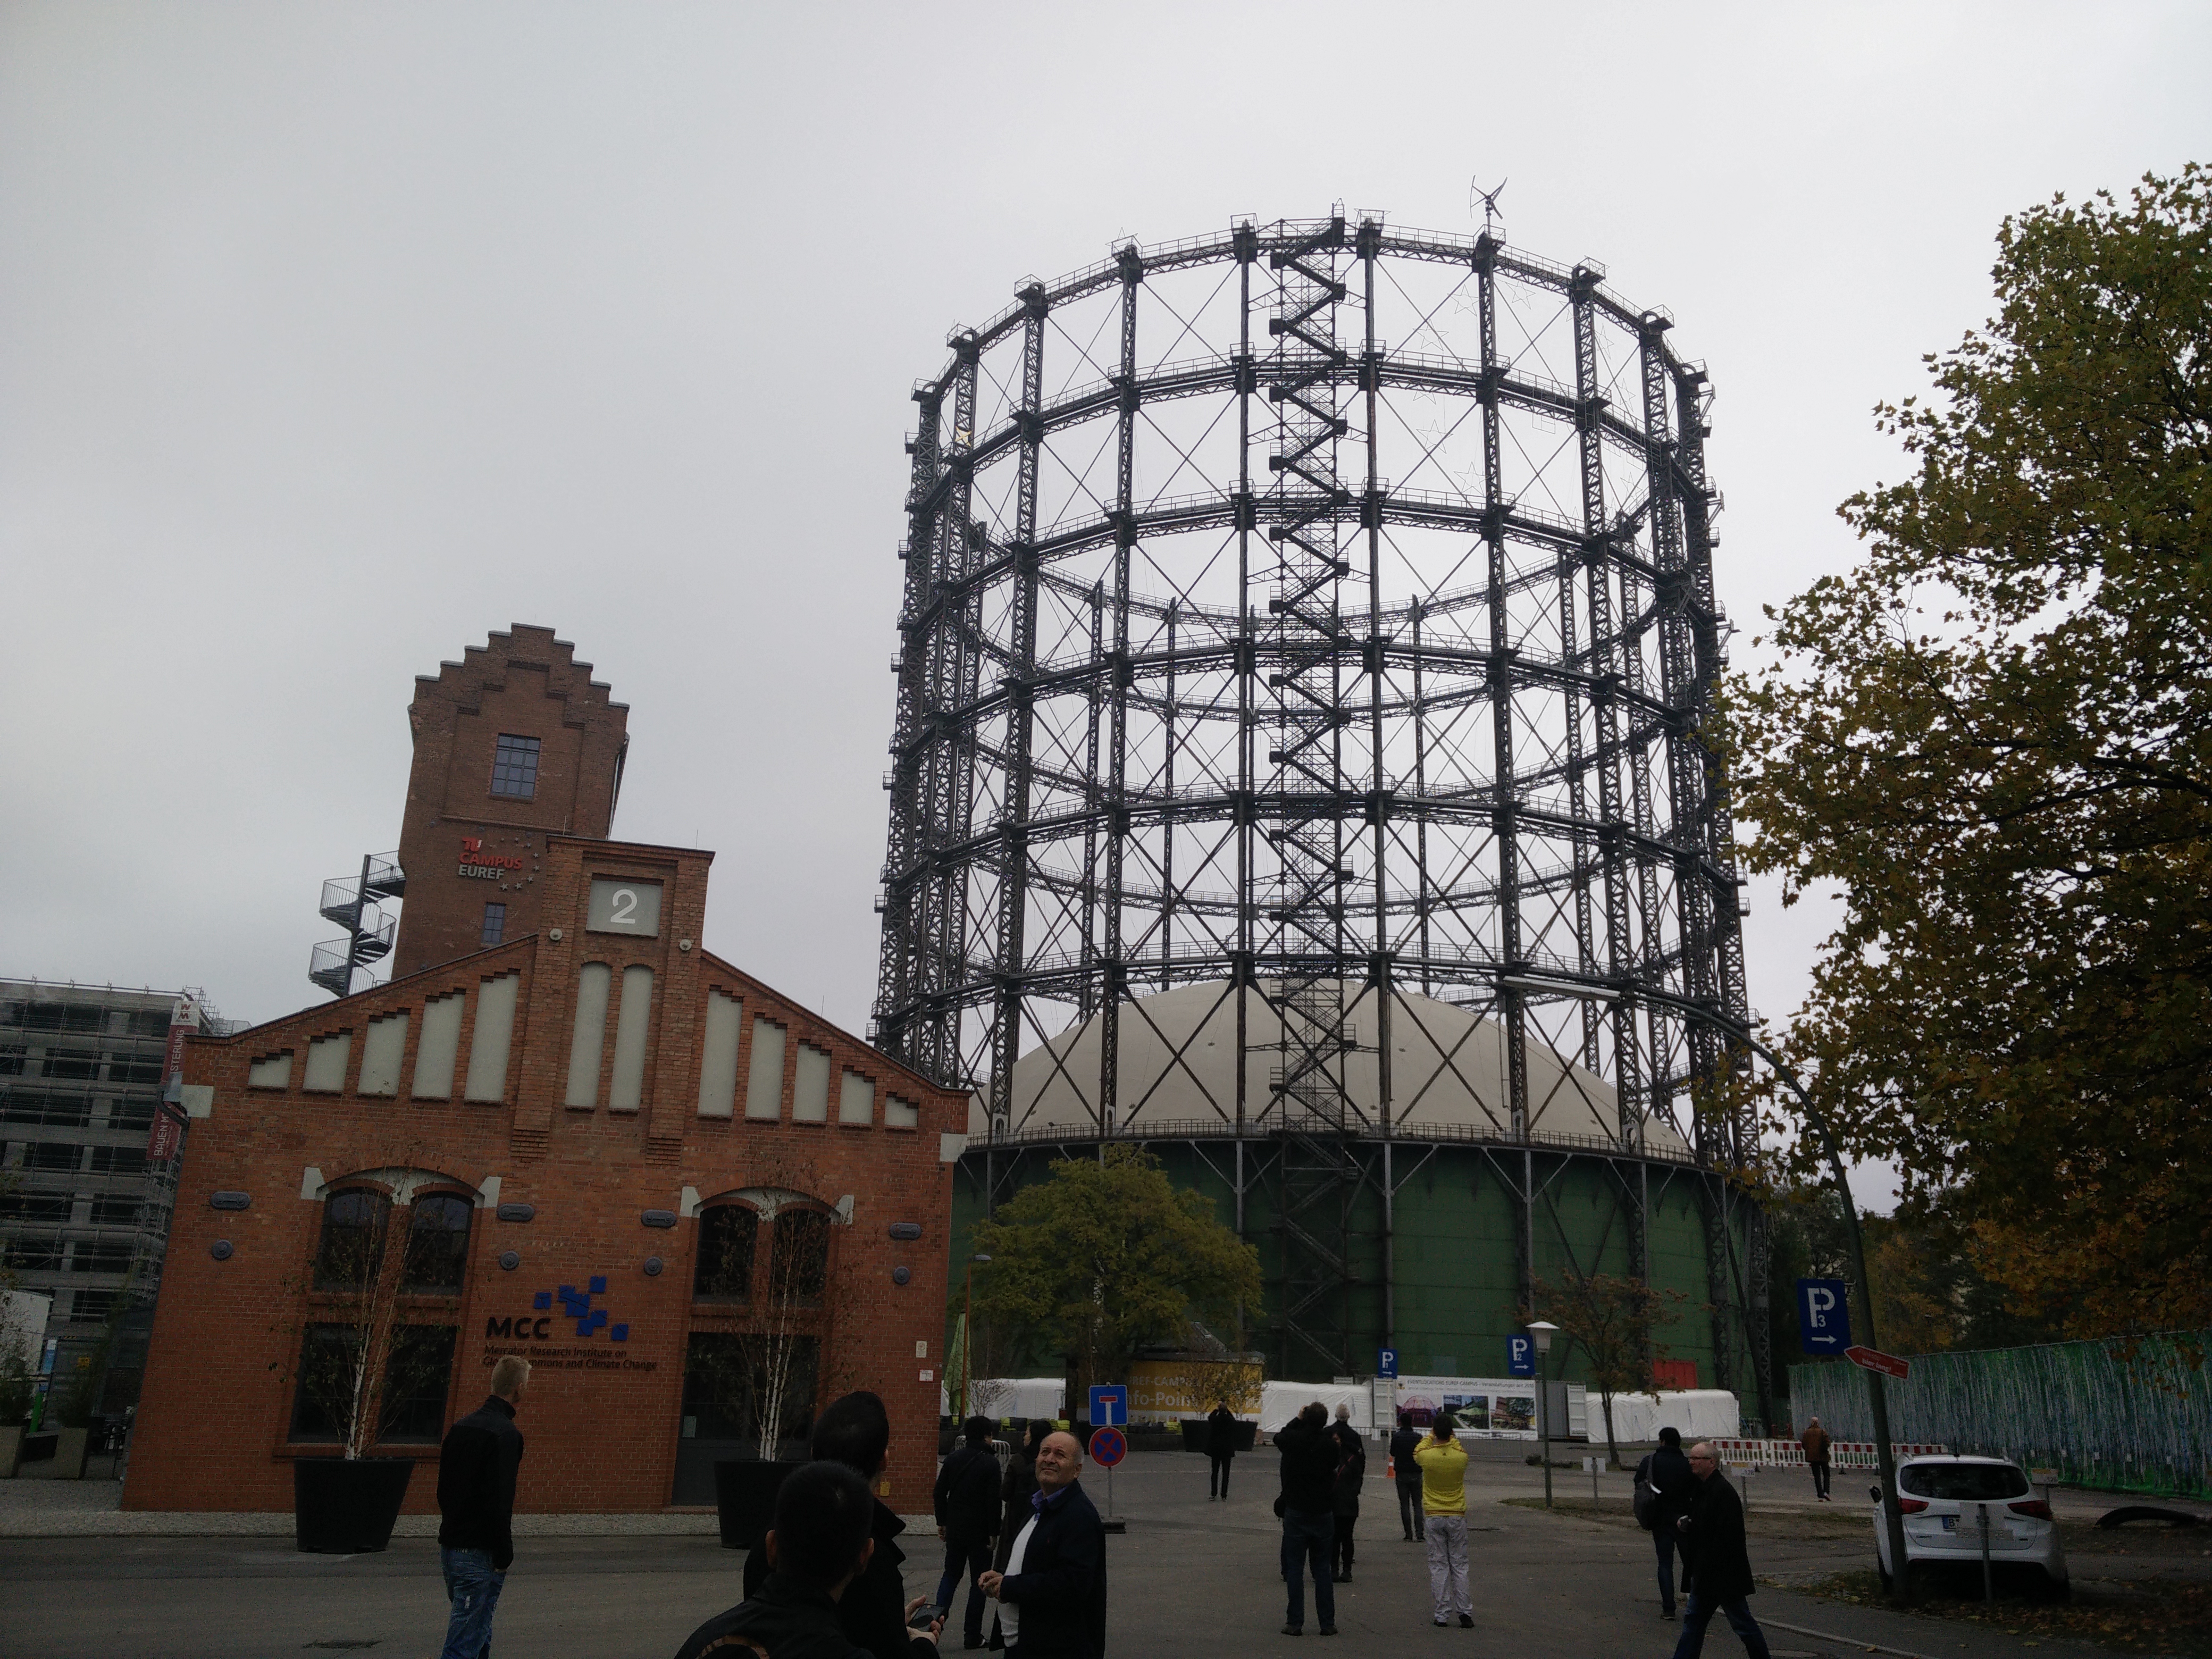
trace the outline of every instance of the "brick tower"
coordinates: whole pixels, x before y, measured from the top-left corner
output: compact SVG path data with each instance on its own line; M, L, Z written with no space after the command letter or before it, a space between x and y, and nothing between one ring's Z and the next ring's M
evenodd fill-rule
M390 970L396 978L538 930L539 875L549 834L606 839L611 834L627 744L627 709L550 629L518 624L418 680L410 714L414 757L398 852L407 888Z

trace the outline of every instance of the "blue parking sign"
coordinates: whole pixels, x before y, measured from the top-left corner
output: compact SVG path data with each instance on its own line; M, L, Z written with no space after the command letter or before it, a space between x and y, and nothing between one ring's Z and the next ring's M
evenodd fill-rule
M1127 1389L1125 1384L1091 1386L1089 1390L1090 1421L1093 1426L1125 1426L1127 1422Z
M1839 1279L1800 1279L1796 1284L1802 1348L1808 1355L1842 1354L1851 1344L1846 1281Z
M1535 1375L1534 1344L1532 1338L1524 1334L1510 1336L1507 1340L1508 1353L1508 1376L1531 1378Z
M1398 1358L1397 1351L1392 1348L1382 1348L1378 1351L1377 1376L1385 1380L1395 1379L1398 1375Z

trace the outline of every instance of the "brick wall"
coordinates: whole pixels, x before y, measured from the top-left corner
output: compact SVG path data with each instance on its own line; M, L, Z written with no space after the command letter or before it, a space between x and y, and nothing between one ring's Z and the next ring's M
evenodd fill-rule
M410 1300L410 1319L459 1328L446 1420L480 1402L489 1360L501 1352L542 1352L519 1419L529 1443L517 1504L525 1511L651 1511L669 1504L678 1440L684 1351L691 1330L739 1328L746 1319L691 1303L696 1204L749 1187L789 1186L827 1207L849 1198L849 1224L831 1227L830 1287L819 1318L830 1395L859 1386L883 1394L895 1422L889 1501L917 1510L933 1477L952 1156L968 1114L963 1096L940 1090L701 947L709 853L548 836L538 859L538 933L228 1037L194 1041L187 1053L191 1126L124 1506L138 1510L288 1510L293 1458L330 1449L291 1444L289 1370L316 1299L307 1286L327 1191L352 1179L388 1189L416 1181L475 1196L466 1281L459 1297ZM700 1115L701 1072L708 998L718 991L742 1006L732 1115ZM578 990L588 963L604 965L612 981L593 1104L568 1105ZM512 975L516 992L504 1083L492 1101L462 1099L491 985ZM543 1340L488 1338L487 1322L527 1312L538 1330L537 1293L586 1285L604 1275L609 1324L581 1338L556 1298ZM624 969L654 975L636 1109L613 1107ZM457 992L464 997L450 1101L414 1093L428 1004ZM588 927L592 881L660 886L660 925L650 937ZM775 1121L746 1117L755 1018L784 1027L784 1060ZM403 1012L410 1017L395 1095L361 1092L369 1022ZM793 1090L801 1043L828 1054L831 1086L827 1122L793 1121ZM343 1032L350 1037L341 1087L317 1094L305 1090L310 1043ZM848 1070L873 1087L870 1123L839 1122L839 1085ZM282 1085L255 1086L254 1064L289 1050L293 1062ZM434 1510L434 1461L416 1474L409 1510ZM915 1107L913 1127L885 1121L893 1096ZM499 1221L496 1203L532 1206L528 1221ZM216 1192L246 1194L246 1210L213 1208ZM672 1229L643 1225L647 1210L677 1212ZM893 1223L919 1223L919 1240L894 1241ZM434 1446L387 1448L434 1460Z

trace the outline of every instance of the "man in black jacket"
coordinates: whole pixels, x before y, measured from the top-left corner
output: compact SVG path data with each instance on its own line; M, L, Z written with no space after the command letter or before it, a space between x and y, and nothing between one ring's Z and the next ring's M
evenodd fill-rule
M982 1620L986 1599L979 1578L991 1563L992 1542L999 1524L1000 1467L991 1444L993 1424L981 1415L969 1418L964 1425L964 1443L954 1449L944 1465L933 1488L933 1505L939 1535L946 1544L945 1568L936 1592L936 1602L948 1612L964 1572L970 1581L963 1620L964 1647L972 1650L983 1646Z
M1674 1522L1687 1513L1698 1485L1681 1448L1680 1431L1667 1425L1659 1431L1659 1446L1639 1463L1637 1474L1655 1493L1650 1524L1656 1555L1656 1573L1663 1620L1673 1620L1676 1611L1674 1556L1682 1541Z
M879 1499L871 1499L872 1552L860 1576L837 1602L838 1622L853 1644L880 1659L906 1659L913 1637L904 1620L910 1608L922 1605L921 1597L907 1599L902 1569L904 1553L895 1540L905 1530L904 1522ZM864 1389L844 1395L827 1407L816 1421L809 1449L815 1459L842 1463L871 1486L887 1467L890 1424L880 1396ZM741 1582L748 1599L758 1593L769 1574L764 1550L749 1552Z
M1281 1571L1286 1585L1286 1613L1282 1634L1295 1636L1303 1632L1304 1579L1309 1566L1315 1583L1315 1602L1321 1635L1336 1634L1331 1560L1334 1526L1334 1500L1340 1448L1329 1429L1327 1408L1315 1401L1274 1435L1280 1458L1281 1493L1276 1510L1282 1519Z
M1218 1401L1215 1409L1208 1414L1209 1499L1227 1499L1230 1476L1239 1432L1239 1423L1224 1399Z
M1330 1431L1339 1445L1340 1460L1333 1491L1333 1529L1334 1583L1352 1583L1354 1547L1353 1535L1359 1513L1359 1502L1366 1462L1364 1439L1350 1424L1348 1406L1340 1403L1336 1408L1337 1419Z
M438 1492L441 1519L439 1538L442 1573L450 1603L449 1625L441 1659L481 1659L489 1650L492 1620L514 1553L511 1527L519 1466L525 1443L514 1419L531 1370L527 1361L512 1355L501 1358L493 1367L489 1395L482 1407L453 1424L441 1444Z
M1401 1522L1407 1541L1421 1541L1425 1540L1425 1520L1421 1501L1422 1475L1414 1455L1424 1437L1413 1425L1411 1412L1401 1412L1389 1448Z
M860 1474L842 1462L814 1462L790 1474L778 1491L773 1527L758 1552L769 1567L759 1588L738 1606L702 1625L678 1650L677 1659L870 1659L870 1650L852 1642L840 1622L842 1604L866 1571L876 1547L872 1534L873 1499ZM926 1632L908 1632L902 1659L934 1659L939 1620Z
M1698 1659L1707 1626L1717 1609L1723 1613L1752 1659L1769 1659L1770 1650L1747 1604L1756 1586L1748 1560L1742 1504L1728 1477L1721 1475L1715 1447L1702 1440L1692 1446L1687 1461L1697 1485L1687 1511L1674 1523L1685 1541L1686 1601L1674 1659Z
M1038 1449L1036 1466L1038 1490L1031 1498L1032 1516L1014 1540L1005 1572L987 1572L981 1580L987 1593L1000 1602L1000 1621L1009 1659L1103 1659L1105 1643L1107 1582L1103 1524L1078 1481L1084 1453L1073 1435L1057 1431L1047 1436Z

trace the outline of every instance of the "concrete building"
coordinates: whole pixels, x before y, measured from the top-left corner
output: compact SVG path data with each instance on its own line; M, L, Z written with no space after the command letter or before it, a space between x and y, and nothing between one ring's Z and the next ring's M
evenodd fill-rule
M192 1030L228 1028L207 1011L204 994L0 979L0 1251L21 1288L52 1298L40 1358L62 1389L91 1371L96 1411L121 1413L136 1403L153 1302L162 1273L175 1172L173 1157L148 1157L167 1077L164 1057L173 1023Z

